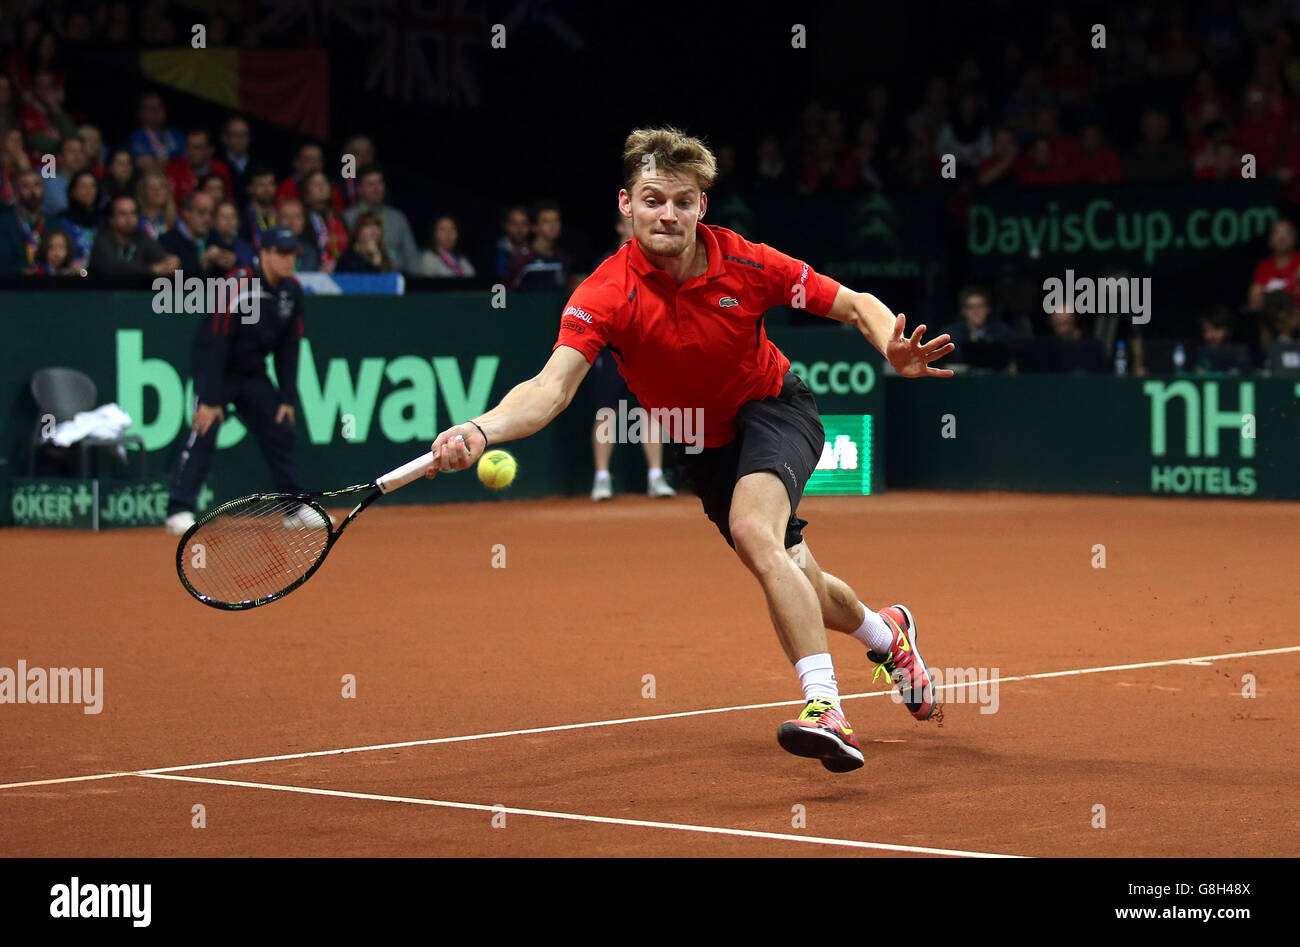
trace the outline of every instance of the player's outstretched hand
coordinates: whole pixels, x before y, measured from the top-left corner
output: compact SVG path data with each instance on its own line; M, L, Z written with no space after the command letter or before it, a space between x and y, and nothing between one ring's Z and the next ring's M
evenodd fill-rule
M467 469L480 457L485 446L482 442L482 436L474 425L467 423L454 426L439 434L431 446L434 457L433 463L427 468L425 476L431 478L439 472L448 472Z
M930 367L930 363L953 352L955 348L947 334L941 335L922 345L921 341L927 327L923 324L919 325L909 338L904 335L906 324L905 315L900 313L896 319L893 335L886 347L886 356L897 373L904 377L953 377L953 370Z

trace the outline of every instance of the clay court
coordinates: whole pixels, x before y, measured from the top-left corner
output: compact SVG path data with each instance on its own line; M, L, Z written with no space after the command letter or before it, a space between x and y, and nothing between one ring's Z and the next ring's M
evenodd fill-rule
M7 578L4 665L103 667L103 712L91 716L75 705L7 705L0 761L0 853L10 856L799 856L803 855L1296 856L1293 736L1300 727L1300 651L1293 566L1300 507L1293 503L901 492L866 498L809 498L801 508L814 554L872 605L909 603L932 668L983 668L997 678L995 713L970 688L946 688L943 724L914 722L872 679L859 645L838 634L830 641L847 710L867 754L867 768L841 776L778 749L774 730L803 704L753 581L688 498L665 502L627 496L596 508L585 499L437 506L376 505L349 529L315 578L283 601L245 613L223 613L195 603L176 581L174 540L153 529L99 534L9 529L0 534L0 566ZM1106 568L1093 568L1095 544L1106 546ZM192 828L194 805L204 806L207 827ZM494 545L504 546L505 568L493 568ZM355 675L355 698L342 696L347 675Z

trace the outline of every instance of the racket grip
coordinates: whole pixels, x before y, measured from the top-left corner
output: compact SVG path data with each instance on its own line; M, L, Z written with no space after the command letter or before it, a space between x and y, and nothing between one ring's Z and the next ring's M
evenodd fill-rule
M429 452L377 478L376 485L385 494L404 486L422 477L427 469L433 462L433 452Z

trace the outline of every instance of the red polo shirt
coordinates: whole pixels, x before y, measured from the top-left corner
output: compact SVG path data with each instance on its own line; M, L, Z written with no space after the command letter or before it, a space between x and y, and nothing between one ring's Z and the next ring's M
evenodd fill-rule
M763 327L764 312L774 305L794 303L797 287L803 287L804 308L818 316L829 313L840 284L811 270L810 266L763 244L754 243L725 228L697 224L697 238L707 250L708 271L679 285L675 279L646 258L635 239L627 242L577 287L564 310L555 349L562 345L577 349L591 364L604 346L609 345L618 360L620 372L644 408L689 411L703 409L704 447L715 447L734 439L736 414L745 403L779 394L790 361L768 338Z

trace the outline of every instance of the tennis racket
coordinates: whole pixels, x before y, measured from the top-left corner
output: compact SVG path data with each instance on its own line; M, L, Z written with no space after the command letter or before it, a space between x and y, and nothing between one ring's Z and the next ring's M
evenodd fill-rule
M431 451L367 483L336 490L306 494L267 493L255 494L228 501L207 512L188 529L178 544L176 564L179 579L187 591L205 605L224 610L245 610L278 600L302 585L314 574L344 530L374 500L421 477L434 459ZM319 501L358 495L366 494L337 528Z

